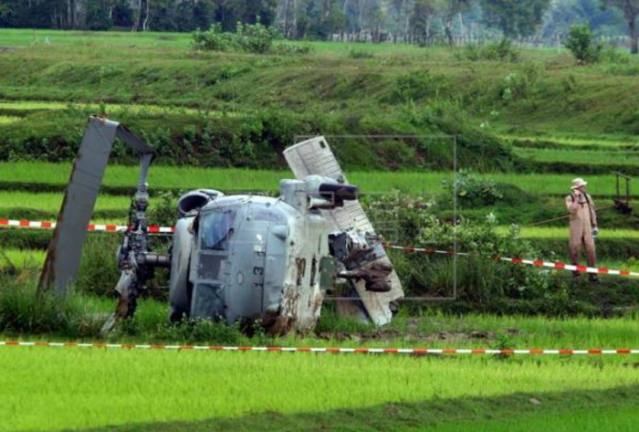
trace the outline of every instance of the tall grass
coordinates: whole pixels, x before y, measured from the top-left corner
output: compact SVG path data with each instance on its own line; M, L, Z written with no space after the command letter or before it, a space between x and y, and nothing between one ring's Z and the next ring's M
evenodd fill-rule
M0 331L4 333L35 334L62 334L66 337L80 337L93 336L97 334L102 324L92 308L90 303L84 302L78 297L73 297L67 300L61 300L52 293L38 293L34 283L9 283L2 277L3 285L0 290Z

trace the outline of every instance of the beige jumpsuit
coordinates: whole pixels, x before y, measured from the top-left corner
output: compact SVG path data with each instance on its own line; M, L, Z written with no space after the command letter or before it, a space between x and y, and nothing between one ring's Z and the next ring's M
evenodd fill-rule
M565 202L570 215L570 238L569 243L570 257L573 265L579 265L581 254L582 244L586 246L587 263L589 267L596 267L596 256L595 243L592 235L592 231L597 225L597 218L595 210L595 205L590 195L582 192L578 201L574 192L565 198Z

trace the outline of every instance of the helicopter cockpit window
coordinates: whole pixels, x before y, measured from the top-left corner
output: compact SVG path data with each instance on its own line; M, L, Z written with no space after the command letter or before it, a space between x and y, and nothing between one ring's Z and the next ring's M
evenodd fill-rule
M228 210L216 210L202 215L200 223L201 239L201 245L203 249L216 250L228 250L228 242L233 232L233 225L236 215L234 210L226 209Z

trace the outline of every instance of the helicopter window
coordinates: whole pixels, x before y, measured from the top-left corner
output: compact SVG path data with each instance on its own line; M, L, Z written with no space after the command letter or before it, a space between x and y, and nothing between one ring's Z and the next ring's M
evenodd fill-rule
M202 219L200 225L202 243L202 248L212 250L228 250L228 242L233 232L233 225L236 215L235 210L218 210L202 215Z

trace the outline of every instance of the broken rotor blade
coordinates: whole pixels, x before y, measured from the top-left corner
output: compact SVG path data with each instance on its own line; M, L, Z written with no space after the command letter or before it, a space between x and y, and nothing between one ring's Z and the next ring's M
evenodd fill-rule
M82 248L95 204L102 182L119 124L108 120L95 117L91 117L88 121L80 148L74 163L70 181L66 189L65 195L40 278L39 289L44 291L54 288L57 295L65 296L70 285L74 283L81 258Z
M155 150L118 123L104 118L93 116L88 121L80 147L74 163L72 173L49 247L39 282L39 290L44 291L54 289L57 296L66 296L68 289L75 281L81 258L83 245L106 169L115 138L119 138L141 155L141 173L137 190L146 190L146 177L148 168L156 154Z

